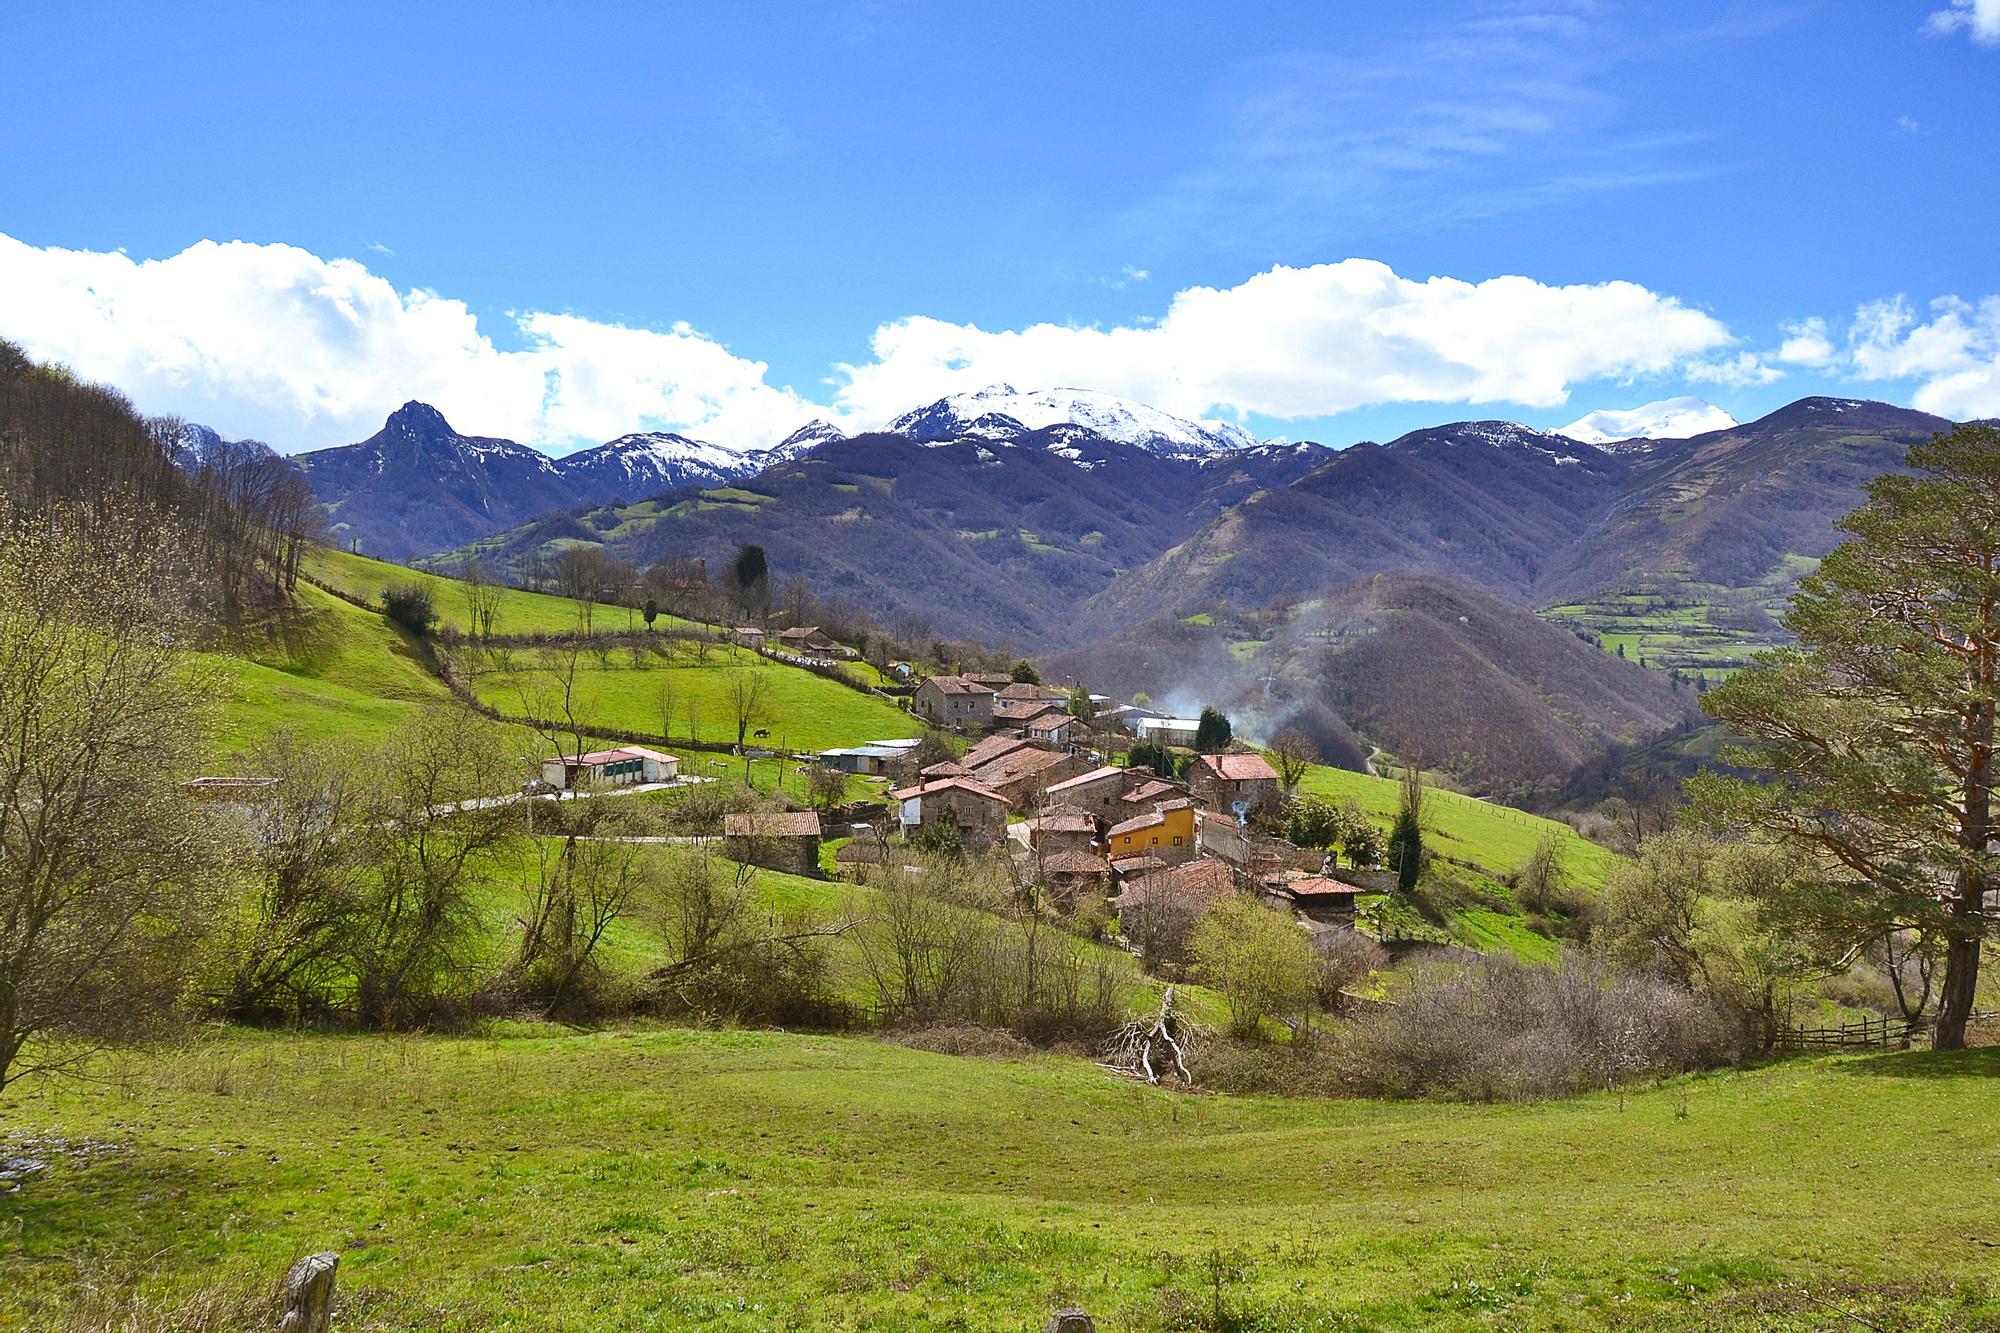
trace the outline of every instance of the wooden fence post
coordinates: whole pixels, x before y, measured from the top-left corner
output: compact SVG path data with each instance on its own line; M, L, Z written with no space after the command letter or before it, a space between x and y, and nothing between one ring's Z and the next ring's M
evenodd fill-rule
M336 1252L322 1252L304 1257L294 1265L285 1278L283 1312L279 1325L279 1333L328 1333L336 1272L339 1256Z

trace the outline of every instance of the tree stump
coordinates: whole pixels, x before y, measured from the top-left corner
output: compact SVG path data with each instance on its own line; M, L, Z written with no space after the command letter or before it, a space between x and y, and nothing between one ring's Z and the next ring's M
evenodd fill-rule
M302 1258L289 1271L284 1283L283 1312L279 1325L279 1333L328 1333L337 1267L339 1256L334 1252L323 1252Z
M1051 1314L1045 1326L1044 1333L1096 1333L1096 1325L1093 1317L1081 1309L1071 1308L1057 1311Z

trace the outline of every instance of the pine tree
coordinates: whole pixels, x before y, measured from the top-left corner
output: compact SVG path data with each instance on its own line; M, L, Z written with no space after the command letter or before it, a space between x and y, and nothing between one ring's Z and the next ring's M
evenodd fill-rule
M1943 946L1944 967L1935 1043L1940 1050L1963 1047L1994 883L1995 710L2000 698L2000 429L1966 425L1907 451L1912 474L1890 474L1868 484L1868 502L1837 525L1851 535L1804 581L1784 622L1797 645L1761 654L1753 666L1702 695L1703 710L1752 743L1725 753L1727 761L1770 771L1778 781L1751 782L1708 775L1689 784L1697 803L1710 817L1808 852L1816 868L1804 887L1792 886L1768 905L1798 936L1815 940L1829 958L1902 931Z
M1195 739L1195 749L1202 753L1216 753L1226 748L1232 739L1233 729L1229 718L1219 710L1211 706L1204 707L1199 717Z

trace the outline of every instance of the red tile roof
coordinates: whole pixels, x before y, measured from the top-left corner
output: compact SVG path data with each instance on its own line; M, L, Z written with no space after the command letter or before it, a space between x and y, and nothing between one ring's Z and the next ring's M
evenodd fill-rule
M917 798L942 790L962 790L978 798L998 802L1004 805L1009 803L1005 796L970 778L954 777L936 781L929 781L890 792L891 798L899 801Z
M985 695L995 693L990 687L960 676L939 675L929 677L924 681L947 695Z
M1214 776L1230 781L1278 780L1279 775L1259 753L1207 754L1199 756L1199 760Z
M1047 790L1049 795L1054 796L1059 793L1069 792L1101 782L1122 777L1125 770L1115 767L1106 766L1098 768L1077 776L1052 785Z
M1163 814L1156 812L1130 819L1114 825L1106 833L1107 838L1135 832L1151 827L1162 825L1166 822Z
M1109 874L1112 868L1111 864L1103 858L1092 853L1077 851L1064 851L1045 856L1040 863L1044 873L1069 874Z
M726 837L771 838L806 837L820 837L822 832L820 816L813 812L784 812L780 813L745 813L725 815L724 832Z
M1366 891L1358 887L1325 876L1305 876L1284 881L1283 888L1294 897L1313 898L1326 898L1357 895Z

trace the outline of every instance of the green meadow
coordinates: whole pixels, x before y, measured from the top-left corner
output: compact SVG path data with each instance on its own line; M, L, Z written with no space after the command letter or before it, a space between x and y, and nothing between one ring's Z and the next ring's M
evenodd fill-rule
M463 632L471 632L471 616L463 583L458 579L327 548L315 548L304 563L306 574L347 595L378 605L384 588L414 584L430 590L441 625ZM499 635L574 633L582 624L583 606L570 598L498 586L492 591L497 603L492 632ZM637 613L623 606L593 606L591 628L600 633L645 628ZM692 624L664 614L655 622L658 627L693 628Z
M758 743L798 750L832 748L918 734L922 725L893 703L734 646L711 647L700 655L692 643L664 638L638 650L620 646L601 654L587 653L578 660L573 696L576 715L602 727L658 734L663 730L662 700L671 699L671 736L734 743L737 719L731 698L734 676L750 672L763 686L757 725L770 733ZM478 698L510 714L556 715L566 657L558 650L519 649L496 653L467 652L471 687Z
M1431 849L1447 857L1477 867L1496 877L1511 873L1527 861L1543 838L1553 835L1560 843L1567 872L1580 884L1597 889L1619 859L1615 853L1580 836L1566 824L1438 788L1430 788L1425 795L1425 820ZM1352 800L1386 827L1399 808L1400 784L1393 779L1315 765L1300 784L1299 791L1339 802Z
M517 1026L461 1038L213 1033L185 1050L104 1059L89 1081L34 1084L0 1098L9 1133L97 1143L0 1198L0 1327L45 1327L84 1284L131 1275L160 1304L209 1288L262 1288L304 1252L338 1250L345 1330L822 1329L1038 1329L1049 1310L1074 1301L1099 1316L1101 1330L1991 1328L2000 1315L1992 1252L2000 1186L2000 1051L1828 1058L1682 1078L1648 1089L1524 1105L1381 1104L1174 1094L1131 1085L1074 1058L982 1059L933 1055L869 1039L699 1029L580 1033Z

